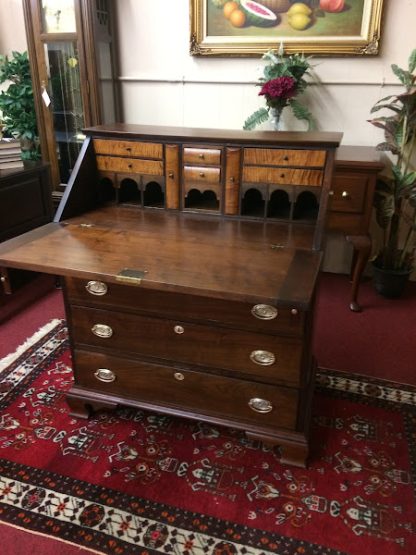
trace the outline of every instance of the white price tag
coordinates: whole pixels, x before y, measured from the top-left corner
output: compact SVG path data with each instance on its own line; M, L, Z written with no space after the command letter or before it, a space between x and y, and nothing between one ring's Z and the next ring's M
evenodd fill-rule
M48 93L46 89L43 89L42 95L41 95L45 104L46 107L50 106L51 100Z

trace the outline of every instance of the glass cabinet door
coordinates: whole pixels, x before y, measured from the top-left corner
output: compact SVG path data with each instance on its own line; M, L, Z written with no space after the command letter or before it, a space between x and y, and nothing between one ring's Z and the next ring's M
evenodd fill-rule
M51 104L50 109L52 113L57 155L61 183L67 183L79 153L84 137L82 130L85 126L84 112L81 91L81 83L79 67L79 56L76 42L57 41L45 43L45 55L48 77L48 85L47 89Z
M115 76L114 35L112 17L114 0L23 0L26 30L41 144L42 158L50 163L52 179L55 190L63 192L65 185L69 180L84 139L83 129L94 125L117 122L119 110Z

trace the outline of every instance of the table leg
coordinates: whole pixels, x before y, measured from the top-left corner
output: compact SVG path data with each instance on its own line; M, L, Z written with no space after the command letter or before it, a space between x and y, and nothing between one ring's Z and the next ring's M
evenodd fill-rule
M354 250L352 274L352 283L350 309L355 312L360 312L362 309L357 300L359 286L363 272L369 258L371 250L371 238L367 235L353 235L345 237L347 241L352 244Z

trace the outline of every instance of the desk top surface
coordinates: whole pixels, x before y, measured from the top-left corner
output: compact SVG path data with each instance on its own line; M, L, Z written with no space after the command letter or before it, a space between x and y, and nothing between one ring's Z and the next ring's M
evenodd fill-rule
M49 224L0 245L0 265L11 267L24 268L67 276L118 282L120 272L126 268L144 274L140 287L247 302L288 305L307 309L311 303L321 260L321 253L311 250L313 226L244 221L181 213L110 206L96 210L60 223Z

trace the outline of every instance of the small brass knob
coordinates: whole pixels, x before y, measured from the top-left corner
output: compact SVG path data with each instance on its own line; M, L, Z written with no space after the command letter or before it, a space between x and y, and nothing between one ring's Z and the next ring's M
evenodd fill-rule
M95 336L102 338L109 338L113 335L113 331L111 327L107 325L103 324L95 324L91 329L91 330Z
M267 400L259 398L252 398L248 403L249 407L254 411L259 413L263 413L263 414L271 412L273 410L273 406L271 402Z
M298 315L298 309L294 308L292 309L291 310L291 314L295 316Z
M250 355L250 359L256 364L263 366L269 366L275 363L276 359L275 355L271 352L263 350L254 350L256 351L252 351Z
M284 161L288 161L289 159L289 158L286 154L283 159Z
M285 174L283 172L281 175L280 173L280 178L283 178L281 179L285 178Z
M4 283L6 282L6 278L3 276L1 276L0 280L3 284Z
M329 191L329 196L334 196L334 191L332 190Z
M104 368L99 368L94 374L97 380L102 381L100 382L110 383L116 380L116 375L110 369Z
M97 296L101 296L105 295L108 291L108 286L104 283L100 281L96 281L92 280L87 283L85 287L88 292L93 295Z
M131 152L132 148L131 150L131 147L126 147L126 150L129 152Z
M174 178L174 174L171 170L168 174L168 177L172 179Z
M199 176L200 174L200 177L204 178L202 177L205 177L205 173L204 172L200 172Z
M202 153L200 153L199 156L200 159L204 159L204 154Z
M128 164L128 168L131 169L133 168L133 165L132 164Z
M174 325L174 332L177 334L183 334L185 330L184 331L184 327L180 325L176 325L175 327Z
M344 198L349 198L350 196L350 195L347 191L343 191L341 195L343 199Z
M229 179L230 182L233 183L235 182L235 177L231 176Z
M185 378L185 377L181 372L178 372L174 373L174 378L179 381L183 381Z
M270 305L262 304L258 304L253 307L251 311L254 316L259 319L266 320L271 320L276 318L278 314L278 309Z

